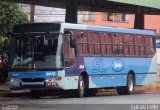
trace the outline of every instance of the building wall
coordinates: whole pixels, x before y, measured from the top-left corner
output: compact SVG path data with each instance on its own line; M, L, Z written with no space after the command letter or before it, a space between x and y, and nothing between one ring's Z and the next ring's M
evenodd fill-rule
M36 6L35 7L35 22L52 22L54 21L65 22L65 9L54 8L50 7ZM85 12L78 12L78 23L80 23L92 25L110 26L120 27L129 28L133 28L134 26L134 17L136 17L132 14L128 14L128 21L126 22L119 22L105 21L104 18L104 14L101 12L96 12L95 15L95 21L86 21L83 19L84 13ZM146 15L145 18L145 29L149 29L153 30L158 34L156 35L160 35L160 15ZM21 8L27 13L28 13L28 18L30 18L30 5L24 4L20 4Z
M160 15L146 15L145 18L145 29L151 29L155 30L158 36L160 35Z
M85 24L94 25L109 26L121 27L126 28L134 28L134 21L135 15L133 14L128 14L128 21L126 22L120 22L104 21L103 18L104 14L100 12L97 12L95 15L95 21L88 21L82 20L82 23ZM159 34L160 36L160 15L145 15L145 27L144 25L145 29L147 29L154 30L158 36Z
M65 9L55 8L50 7L38 6L36 4L35 9L34 22L65 22L65 15L66 11ZM28 19L30 19L30 5L26 4L20 4L21 9L27 13L28 15ZM80 14L78 14L78 23L81 23L82 21L82 15ZM80 11L79 13L81 13Z
M127 22L119 22L105 21L103 17L104 17L104 14L100 12L97 12L95 15L95 21L88 21L82 20L82 22L83 24L94 25L109 26L121 27L128 28L132 28L134 24L134 22L132 22L134 19L134 15L129 15L129 21Z
M63 22L65 18L65 9L61 9L48 7L39 6L35 6L35 9L34 22L51 22L56 21ZM30 18L30 12L31 8L30 10L30 5L24 4L20 4L20 5L23 11L24 10L28 15L29 20Z

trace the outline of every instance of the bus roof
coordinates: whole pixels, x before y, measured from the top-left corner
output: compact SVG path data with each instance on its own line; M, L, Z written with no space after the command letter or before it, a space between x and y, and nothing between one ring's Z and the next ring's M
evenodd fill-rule
M154 31L148 30L133 29L126 28L112 27L98 26L87 25L81 24L76 24L66 23L62 23L63 27L63 28L72 29L78 29L85 30L100 31L107 32L111 32L115 33L113 32L117 33L115 32L122 33L128 33L133 34L148 35L155 36L155 35Z
M96 26L81 24L64 23L60 22L49 22L51 23L45 22L41 22L43 23L29 23L25 24L17 25L14 27L14 31L13 31L14 33L23 32L33 32L31 31L38 32L42 32L53 31L57 30L57 32L60 28L60 24L63 31L63 29L74 29L95 31L110 32L117 33L115 32L122 33L137 34L142 35L146 35L155 36L155 35L154 31L148 30L132 29L127 28L111 27L100 26ZM32 29L33 28L35 29Z

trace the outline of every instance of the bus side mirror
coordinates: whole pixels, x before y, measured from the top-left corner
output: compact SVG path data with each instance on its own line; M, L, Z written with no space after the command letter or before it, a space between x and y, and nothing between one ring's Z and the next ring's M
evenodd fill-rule
M4 42L3 47L3 51L6 51L7 47L7 39L5 39Z
M71 48L75 48L76 46L76 36L72 35L70 38L70 44Z
M6 51L8 46L8 38L10 37L11 33L7 33L6 32L4 41L3 46L3 51Z

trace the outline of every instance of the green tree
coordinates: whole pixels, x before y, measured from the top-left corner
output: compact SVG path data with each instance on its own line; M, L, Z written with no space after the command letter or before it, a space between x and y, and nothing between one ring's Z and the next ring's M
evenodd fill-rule
M15 3L8 2L4 1L0 1L0 36L2 36L5 34L3 33L11 32L14 25L16 24L20 24L28 22L27 14L22 11L19 6L20 5L18 5Z

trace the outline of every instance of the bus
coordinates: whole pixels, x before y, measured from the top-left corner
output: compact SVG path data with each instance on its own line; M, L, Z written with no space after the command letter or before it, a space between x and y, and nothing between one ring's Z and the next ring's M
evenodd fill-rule
M31 90L32 96L35 97L40 97L39 91L44 90L71 90L76 91L78 97L83 97L89 95L96 89L105 88L116 88L119 95L120 94L132 94L135 86L140 85L145 85L152 84L152 82L156 80L157 76L157 71L155 39L155 34L153 31L132 29L113 27L94 26L88 25L79 24L63 23L56 23L32 23L17 25L13 28L13 31L10 35L9 58L10 69L8 74L10 81L9 86L11 90L18 90L27 89Z

